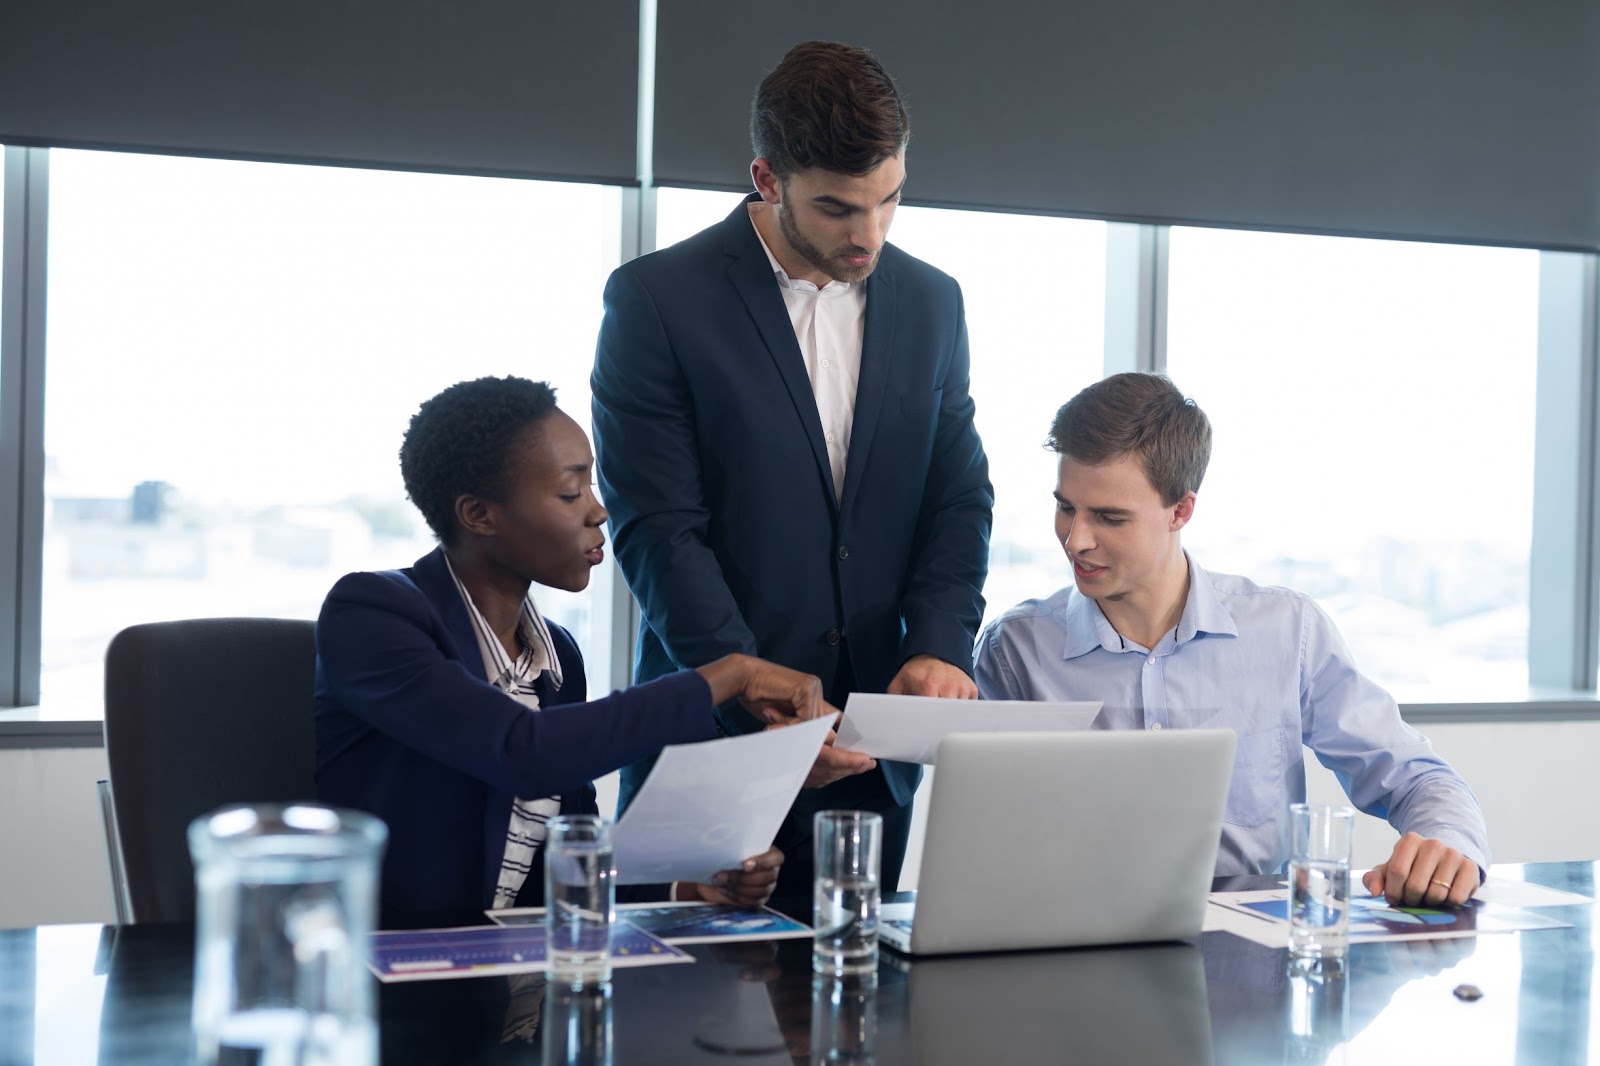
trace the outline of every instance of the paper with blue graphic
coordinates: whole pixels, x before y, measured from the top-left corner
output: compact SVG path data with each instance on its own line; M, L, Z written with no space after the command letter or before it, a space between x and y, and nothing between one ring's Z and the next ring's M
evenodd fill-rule
M1473 899L1460 908L1406 907L1390 905L1382 896L1365 896L1350 899L1350 939L1352 943L1388 940L1445 938L1483 934L1571 927L1569 923L1524 909ZM1285 926L1289 924L1287 891L1282 889L1253 892L1212 893L1211 902Z

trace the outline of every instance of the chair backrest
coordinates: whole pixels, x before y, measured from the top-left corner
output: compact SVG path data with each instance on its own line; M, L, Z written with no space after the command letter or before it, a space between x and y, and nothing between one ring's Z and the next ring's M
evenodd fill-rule
M211 618L135 625L116 634L107 649L105 719L106 749L132 915L135 922L193 921L196 893L185 831L191 819L224 804L289 802L315 799L313 706L315 667L314 623L303 619Z

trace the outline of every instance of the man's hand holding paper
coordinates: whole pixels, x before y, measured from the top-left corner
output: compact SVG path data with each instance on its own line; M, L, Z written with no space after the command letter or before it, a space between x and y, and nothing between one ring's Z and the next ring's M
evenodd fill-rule
M831 729L803 783L803 788L819 788L839 780L874 769L878 762L869 755L859 752L847 751L836 747L837 731Z

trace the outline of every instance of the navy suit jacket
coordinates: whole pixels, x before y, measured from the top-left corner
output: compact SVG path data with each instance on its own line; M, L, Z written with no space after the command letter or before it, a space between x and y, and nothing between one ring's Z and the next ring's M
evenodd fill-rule
M348 574L328 593L316 626L316 771L319 796L324 802L377 814L390 828L380 890L385 921L409 914L482 910L493 902L513 799L560 796L563 813L596 813L593 779L669 745L716 737L708 685L697 673L683 672L588 703L582 658L568 631L550 625L564 680L557 690L546 673L536 684L542 710L533 713L486 681L472 623L439 549L405 570Z
M819 676L836 706L848 695L836 684L846 649L856 688L882 692L907 658L925 652L972 672L972 648L982 614L993 494L968 388L969 356L961 292L953 278L887 244L867 282L862 358L842 500L836 498L814 394L773 270L742 203L724 221L678 244L618 267L609 280L591 387L598 476L612 524L616 558L642 611L635 676L644 681L733 652L755 654ZM914 766L883 764L890 789L898 803L908 802L921 772ZM729 731L747 732L758 724L739 708L723 707L718 712ZM624 771L624 802L639 776Z

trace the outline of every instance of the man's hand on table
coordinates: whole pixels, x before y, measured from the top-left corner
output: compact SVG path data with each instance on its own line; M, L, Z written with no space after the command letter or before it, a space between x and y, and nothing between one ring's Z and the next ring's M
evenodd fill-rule
M1465 903L1481 882L1481 872L1476 863L1440 840L1408 832L1397 843L1389 859L1370 870L1363 878L1363 886L1373 895L1382 894L1390 904L1405 906L1439 906L1458 907Z

